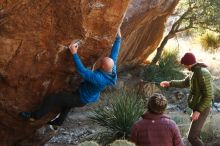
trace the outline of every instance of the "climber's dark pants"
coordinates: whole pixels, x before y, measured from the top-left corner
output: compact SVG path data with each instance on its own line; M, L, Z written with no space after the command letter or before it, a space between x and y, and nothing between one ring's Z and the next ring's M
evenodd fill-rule
M85 104L80 101L80 99L79 92L77 91L75 92L61 92L54 94L52 94L44 98L44 100L40 108L32 113L32 117L36 119L38 119L45 115L46 114L57 109L60 110L60 114L58 118L57 118L50 123L53 123L55 125L62 125L68 113L72 107L81 107L85 105Z

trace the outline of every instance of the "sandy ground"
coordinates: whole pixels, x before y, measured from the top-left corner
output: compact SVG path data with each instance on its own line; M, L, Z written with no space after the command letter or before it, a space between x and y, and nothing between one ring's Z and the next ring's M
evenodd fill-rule
M51 139L45 146L69 146L76 145L87 138L88 138L99 131L102 128L96 124L89 119L89 116L93 113L91 112L99 106L97 105L101 105L103 104L103 100L99 101L101 102L92 105L84 106L86 107L72 109L68 115L68 116L63 125L56 131L56 135L52 138Z

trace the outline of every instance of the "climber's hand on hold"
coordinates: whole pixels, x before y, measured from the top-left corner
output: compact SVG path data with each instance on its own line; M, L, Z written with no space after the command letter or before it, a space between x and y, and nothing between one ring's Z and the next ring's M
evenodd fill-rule
M72 43L74 44L70 44L69 49L72 54L77 54L78 48L78 43Z

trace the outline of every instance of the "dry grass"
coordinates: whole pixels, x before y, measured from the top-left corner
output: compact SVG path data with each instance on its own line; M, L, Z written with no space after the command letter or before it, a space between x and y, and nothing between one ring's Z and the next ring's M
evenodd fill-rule
M187 137L187 133L190 125L190 119L189 115L183 113L177 112L171 112L168 114L171 118L171 119L175 121L178 126L180 130L180 132L182 136L183 137Z
M202 35L197 37L198 40L201 45L205 51L215 52L218 48L220 44L219 41L219 34L216 33L211 31L207 31L206 33L202 34Z
M216 52L208 52L204 50L202 46L199 42L198 39L190 37L186 37L188 38L183 38L173 39L169 40L164 50L171 51L177 48L179 49L179 54L178 56L180 61L181 56L187 52L191 52L195 54L198 62L203 62L207 64L210 71L214 76L215 78L220 79L220 50L219 48L214 51ZM155 53L155 52L149 56L148 60L150 60L154 57ZM197 37L196 35L195 37Z
M220 49L216 50L214 53L205 51L203 50L201 44L194 38L190 38L191 37L187 38L179 38L178 41L175 39L170 40L167 45L168 46L172 48L178 47L180 51L179 54L179 59L187 52L191 52L195 54L198 62L203 62L207 64L209 69L212 74L213 76L214 74L215 79L220 79Z

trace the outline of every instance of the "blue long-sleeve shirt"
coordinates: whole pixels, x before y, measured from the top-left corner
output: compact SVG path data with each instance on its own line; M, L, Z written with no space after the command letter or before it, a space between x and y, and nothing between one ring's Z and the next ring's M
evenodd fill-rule
M77 70L80 75L84 80L85 81L81 83L79 88L80 98L83 103L88 104L86 103L96 102L99 98L100 92L108 85L112 86L116 84L117 77L116 68L116 64L120 48L121 40L122 39L118 36L117 36L111 51L111 53L109 57L113 59L114 63L113 70L112 68L112 73L108 73L103 71L99 69L92 71L86 68L82 63L78 55L77 54L73 54L73 59Z

